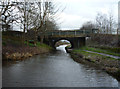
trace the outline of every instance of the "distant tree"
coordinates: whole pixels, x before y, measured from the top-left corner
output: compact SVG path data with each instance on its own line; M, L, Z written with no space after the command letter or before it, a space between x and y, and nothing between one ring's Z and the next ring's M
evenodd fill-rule
M94 45L97 45L102 46L100 45L107 46L112 46L110 45L114 46L117 45L115 44L119 42L118 41L115 36L111 35L107 35L110 34L112 34L116 26L116 23L114 18L112 14L110 12L107 16L107 14L98 13L96 17L96 22L94 26L96 26L94 27L100 30L98 32L101 34L95 34L91 35L91 40L90 38L88 43L90 43Z
M106 15L104 14L102 14L98 13L96 17L96 27L99 28L99 33L108 33L108 20Z
M87 21L89 22L84 23L81 29L88 30L90 30L95 27L93 23L91 21Z
M117 25L116 27L117 23L118 22L116 22L114 17L112 13L111 11L108 16L109 29L108 27L109 31L109 32L111 35L115 28L116 30L117 28L116 29Z
M80 29L81 30L86 30L92 33L92 29L96 28L95 27L95 24L91 21L87 21L89 22L84 23Z
M51 20L49 20L45 22L46 24L45 28L46 26L46 31L51 31L60 29L59 28L59 27L54 20L49 21Z
M112 34L113 29L114 30L116 23L114 18L112 14L110 12L109 15L105 14L98 13L96 17L96 27L99 28L99 33Z

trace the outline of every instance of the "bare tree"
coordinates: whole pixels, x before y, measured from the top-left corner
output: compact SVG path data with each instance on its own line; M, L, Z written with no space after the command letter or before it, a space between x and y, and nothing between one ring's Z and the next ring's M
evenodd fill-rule
M58 27L54 19L54 17L58 10L55 11L54 8L53 2L41 0L40 2L28 2L25 0L22 2L5 2L7 3L1 2L3 5L1 6L5 7L1 9L1 15L2 15L1 17L3 22L8 25L14 21L18 21L18 22L21 26L21 27L23 30L24 36L23 34L23 39L25 42L25 35L27 31L31 29L35 31L35 39L37 40L38 35L40 35L41 39L41 43L42 43L46 32L51 30L58 29ZM18 9L19 13L18 11L17 16L12 13L13 10L14 12L14 9ZM18 16L20 18L15 18ZM4 5L5 4L7 5Z
M17 4L13 2L12 2L9 0L2 2L1 0L0 3L0 8L1 6L0 11L1 15L0 16L2 23L2 30L9 30L11 26L13 23L14 22L16 21L17 23L17 20L19 17L17 13L14 13L15 8Z
M45 33L49 30L50 30L49 26L50 28L50 24L54 26L56 25L56 24L53 17L54 14L58 12L56 11L55 13L54 8L53 2L47 1L42 1L40 2L36 2L36 7L38 8L37 11L36 15L34 19L34 24L35 30L36 36L35 34L36 38L36 40L38 35L39 35L41 39L41 43L43 43L43 40L45 36Z
M111 35L114 30L114 29L118 29L116 28L117 22L116 23L115 19L111 11L108 16L108 20L109 28L109 32Z
M106 15L104 14L102 14L98 13L96 17L96 27L99 28L99 33L108 33L108 20Z
M116 23L112 14L110 12L109 15L105 14L98 13L96 17L96 27L99 28L99 33L109 34L113 34L112 33L115 27Z
M28 2L25 0L23 1L25 2L16 2L18 3L17 8L19 9L19 13L21 18L19 19L20 23L22 26L21 27L23 30L24 35L23 36L25 42L25 33L29 31L27 30L29 30L33 27L34 19L33 18L35 17L36 13L35 3L29 2ZM27 35L26 39L28 42L29 37Z
M115 27L116 23L114 18L112 14L110 12L109 15L105 14L98 13L96 17L96 21L95 28L99 29L99 33L101 34L94 34L90 37L92 38L88 40L91 41L92 44L97 45L112 46L110 45L115 46L117 42L117 41L116 37L112 35L108 35L108 34L112 34L114 29L115 29ZM95 43L97 44L94 44Z

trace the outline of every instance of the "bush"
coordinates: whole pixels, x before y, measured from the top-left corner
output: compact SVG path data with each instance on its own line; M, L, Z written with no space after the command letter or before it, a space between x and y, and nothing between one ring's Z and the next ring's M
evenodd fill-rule
M110 46L114 47L112 46L116 47L120 47L120 38L119 41L117 35L105 34L94 34L92 35L91 35L90 39L87 39L87 44L92 46L95 45L102 46L100 45L105 46Z

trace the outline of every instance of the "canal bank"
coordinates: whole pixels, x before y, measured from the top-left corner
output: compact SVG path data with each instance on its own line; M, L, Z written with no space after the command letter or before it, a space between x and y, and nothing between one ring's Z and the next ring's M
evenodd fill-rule
M4 63L3 66L3 84L2 82L3 87L118 87L118 81L114 78L103 71L98 69L93 68L95 67L90 67L86 65L80 64L74 61L73 60L67 52L66 54L65 47L66 46L61 46L56 48L57 50L56 52L45 55L38 55L31 57L26 60L22 61L18 61L14 62L13 61Z
M103 55L105 56L101 55L97 54L99 53L91 52L91 53L87 51L79 49L80 50L72 50L70 53L70 54L74 61L79 62L77 63L81 63L97 68L103 70L114 77L118 80L120 81L120 60L118 59L113 58Z
M44 54L46 54L52 51L53 49L53 48L43 43L38 42L40 41L28 40L23 40L23 39L22 37L14 36L9 35L11 34L7 35L3 34L2 39L2 61L10 61L8 60L12 61L16 61L25 59L31 57L35 55Z
M27 46L21 46L17 47L11 46L6 46L4 47L3 45L2 50L2 60L5 61L10 61L8 60L13 61L24 60L24 59L34 56L34 55L47 54L52 51L54 50L52 48L47 46L48 45L42 44L43 45L45 46L33 46L35 47Z

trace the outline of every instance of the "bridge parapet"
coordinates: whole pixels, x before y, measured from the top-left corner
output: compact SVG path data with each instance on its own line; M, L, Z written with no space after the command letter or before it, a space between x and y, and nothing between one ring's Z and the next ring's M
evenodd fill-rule
M51 35L51 37L90 37L91 34L79 34L77 35Z
M62 37L60 36L65 37L85 37L90 35L91 34L97 33L96 30L92 29L94 30L67 30L61 31L63 30L58 30L47 32L45 32L46 37L47 36L49 36Z

